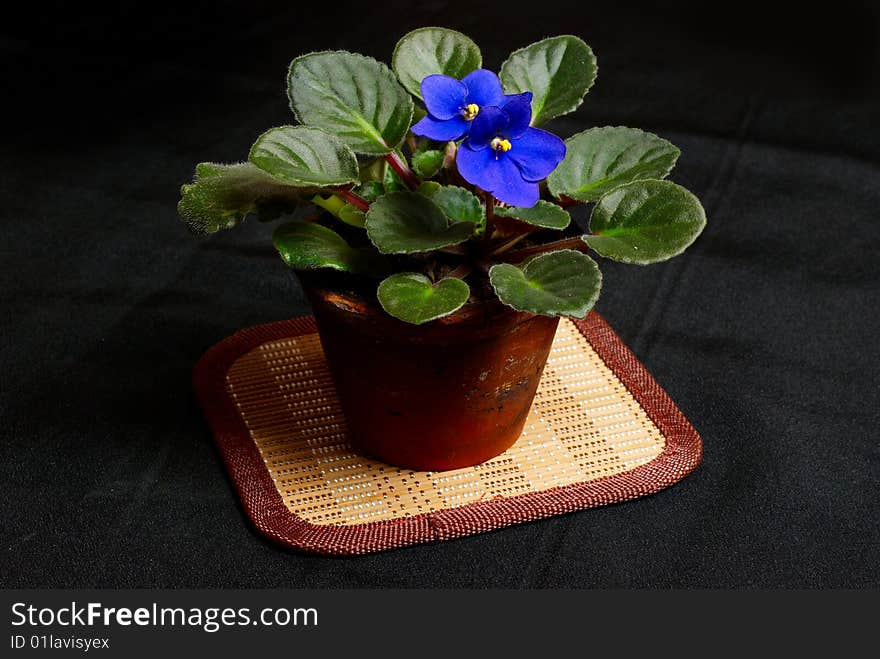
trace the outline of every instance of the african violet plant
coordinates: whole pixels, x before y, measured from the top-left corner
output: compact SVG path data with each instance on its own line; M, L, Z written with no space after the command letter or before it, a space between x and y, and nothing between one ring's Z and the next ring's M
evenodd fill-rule
M471 299L485 299L492 294L516 310L551 316L585 317L598 297L602 277L588 250L624 263L648 264L668 259L691 245L705 225L705 214L696 196L665 178L676 162L680 150L657 135L626 127L595 127L563 140L537 126L577 109L597 76L596 60L590 47L574 35L548 38L512 53L497 74L482 68L481 50L467 37L450 29L427 27L409 33L395 46L391 69L372 58L343 51L314 52L292 60L288 77L289 104L300 125L271 128L256 140L245 164L199 164L193 184L183 185L179 213L194 232L207 233L234 226L252 214L265 222L292 213L292 220L274 230L274 243L284 261L296 270L333 269L373 282L380 304L391 316L418 325L453 313ZM587 235L571 235L569 206L593 202Z

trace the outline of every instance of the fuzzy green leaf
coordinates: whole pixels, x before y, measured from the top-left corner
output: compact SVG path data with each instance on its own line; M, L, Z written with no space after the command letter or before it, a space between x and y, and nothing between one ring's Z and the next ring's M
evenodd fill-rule
M454 30L436 27L426 27L412 31L399 40L395 48L392 58L392 66L399 80L409 92L422 100L420 84L424 77L434 74L442 74L459 80L472 71L481 67L482 61L480 50L470 38Z
M288 94L292 110L301 123L319 128L336 136L357 153L380 155L390 152L402 142L410 125L413 109L412 99L388 67L372 58L343 51L325 51L305 55L294 59L290 66L288 78Z
M454 278L446 278L434 284L424 275L416 273L400 273L391 276L381 282L378 288L377 297L384 310L392 316L409 323L422 324L453 313L466 303L470 295L469 287L464 281Z
M387 274L389 267L384 258L371 248L353 248L346 243L344 239L330 229L318 224L309 222L291 222L279 226L273 234L273 242L286 264L295 269L304 270L328 268L351 273L377 277Z
M571 220L570 214L555 203L539 200L535 206L529 208L515 207L497 207L494 211L497 216L512 218L538 227L561 230L566 228Z
M600 255L622 262L643 265L666 260L684 251L701 233L706 223L705 212L698 199L686 189L669 181L643 180L621 186L601 198L593 210L590 220L591 235L582 237Z
M284 184L250 163L227 165L212 163L202 163L197 166L194 183L182 185L178 213L192 233L205 234L232 227L245 220L248 215L253 214L263 221L268 221L295 210L303 195L310 196L315 188L300 188Z
M429 198L433 198L443 187L441 184L435 181L425 181L420 184L416 191L420 194Z
M577 134L566 140L566 157L548 178L549 191L556 197L567 196L578 201L589 202L598 200L602 195L619 186L636 180L665 178L675 165L680 152L673 144L653 134L629 127L597 127Z
M320 130L304 126L283 126L266 131L257 139L250 152L249 161L275 178L288 184L300 186L339 186L358 181L359 170L355 154L344 144L336 138Z
M444 156L444 152L440 150L428 149L426 150L418 150L413 153L411 160L412 168L416 175L423 179L428 179L437 174L443 164Z
M367 201L373 201L385 193L384 185L380 182L376 181L368 181L355 188L356 193Z
M388 165L386 162L383 174L383 180L384 190L386 193L390 192L405 191L409 189L393 168Z
M500 300L505 304L517 310L548 316L564 316L584 318L598 299L602 278L597 264L589 256L574 250L560 250L535 256L522 268L506 263L493 265L489 273L491 283Z
M440 208L429 198L419 193L401 191L387 194L373 202L366 216L366 227L369 238L381 253L411 253L428 251L466 241L473 233L476 227L468 222L451 223Z
M430 197L451 222L469 222L481 227L485 222L485 211L479 199L466 189L455 186L443 186Z
M362 184L376 182L381 184L387 163L384 157L375 157L373 158L364 158L365 162L362 162L360 166L360 180ZM381 193L384 194L384 187Z
M574 36L567 35L548 38L516 51L501 65L500 78L506 93L511 94L529 91L533 92L532 111L532 124L538 126L555 117L566 114L576 109L582 102L584 96L595 81L597 70L596 59L590 47L580 39Z

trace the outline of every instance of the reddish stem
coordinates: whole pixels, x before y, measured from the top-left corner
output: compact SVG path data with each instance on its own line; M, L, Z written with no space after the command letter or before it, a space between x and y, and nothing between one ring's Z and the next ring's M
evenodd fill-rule
M566 249L571 249L579 251L587 251L588 247L581 237L573 237L509 252L499 260L510 262L517 262L533 255L551 251Z
M465 255L468 253L466 249L460 245L451 245L453 246L441 247L438 251L445 253L457 255Z
M419 180L406 163L396 152L393 151L385 155L385 159L411 191L415 191L421 185Z
M484 235L484 239L487 243L491 238L495 228L494 224L495 216L494 208L495 204L495 200L491 192L483 191L486 208L486 222Z
M334 193L359 210L366 213L370 207L370 202L369 202L349 189L340 189L334 190Z
M555 203L561 207L564 208L576 205L580 203L576 200L570 198L566 196L563 196L558 199L554 200Z
M472 266L467 263L463 263L455 269L445 276L451 278L463 279L469 275L472 271Z
M509 250L519 242L527 237L531 232L528 231L515 236L503 243L491 252L490 256L494 256L500 254Z

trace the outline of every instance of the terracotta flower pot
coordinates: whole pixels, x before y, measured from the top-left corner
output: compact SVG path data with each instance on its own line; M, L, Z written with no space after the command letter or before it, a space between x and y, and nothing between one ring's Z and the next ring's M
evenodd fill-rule
M391 317L365 295L336 292L301 278L313 309L323 347L353 442L366 453L392 465L421 470L447 470L476 465L502 453L518 439L528 414L558 325L558 319L517 312L496 301L468 304L453 315L417 327Z

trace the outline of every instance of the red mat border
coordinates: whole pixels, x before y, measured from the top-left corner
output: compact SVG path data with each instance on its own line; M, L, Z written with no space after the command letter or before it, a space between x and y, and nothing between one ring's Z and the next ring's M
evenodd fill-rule
M226 376L230 367L240 357L263 343L317 331L312 317L303 317L244 329L210 348L193 368L193 383L195 391L248 517L261 533L280 544L307 552L330 555L357 555L431 541L445 540L584 509L629 500L652 494L681 480L700 464L702 457L702 440L684 415L602 317L594 310L582 321L574 322L595 351L635 398L666 439L666 447L653 461L624 473L538 492L464 505L460 507L400 519L345 526L314 525L288 511L252 438L227 390Z

